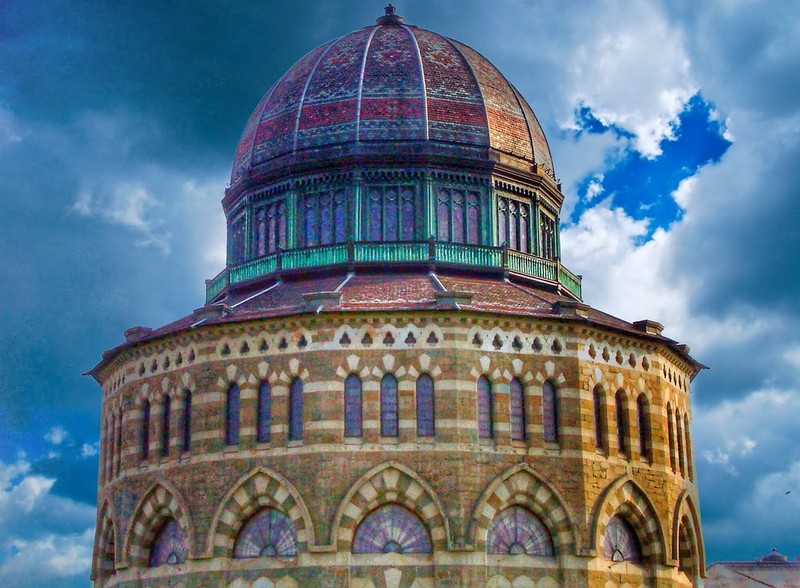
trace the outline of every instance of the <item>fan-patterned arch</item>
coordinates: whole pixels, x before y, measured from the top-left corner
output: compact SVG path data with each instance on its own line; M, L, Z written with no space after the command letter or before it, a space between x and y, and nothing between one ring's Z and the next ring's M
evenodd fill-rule
M358 480L342 501L336 515L333 532L338 550L350 550L358 525L373 511L382 506L393 503L404 507L420 519L430 534L430 538L435 550L446 549L449 542L449 526L440 502L428 484L421 477L401 464L389 462L375 468Z
M487 552L491 554L510 555L552 556L554 552L550 533L538 517L525 508L515 505L500 512L491 522L487 534Z
M643 563L653 562L663 564L665 559L665 550L664 535L656 512L643 490L629 478L623 477L610 485L595 505L593 519L594 544L599 555L603 555L606 529L614 517L618 516L633 528L641 546L641 558Z
M429 534L423 523L418 516L406 508L398 504L391 503L379 507L368 514L359 524L355 532L351 551L356 554L365 553L405 553L428 554L432 552L432 546Z
M487 541L490 529L497 516L512 506L522 507L540 519L549 534L553 544L554 552L559 554L574 553L576 542L573 524L562 499L543 480L525 464L520 464L499 475L486 489L474 509L471 521L472 538L478 552L488 550Z
M246 523L259 511L268 507L286 515L291 523L297 544L297 551L305 550L310 541L313 541L313 530L309 513L298 492L291 483L279 474L262 467L250 473L238 482L223 500L215 516L211 528L215 530L208 536L212 542L207 549L213 557L232 557L236 540Z
M124 552L130 562L135 565L147 565L149 560L149 551L159 532L163 530L163 524L169 519L174 520L181 530L185 539L187 553L192 553L192 527L188 512L183 501L176 490L168 486L163 482L159 482L143 495L134 511L131 522Z
M276 509L268 507L258 511L248 519L242 527L236 539L234 547L234 557L240 559L265 557L297 557L297 541L292 522L287 515Z

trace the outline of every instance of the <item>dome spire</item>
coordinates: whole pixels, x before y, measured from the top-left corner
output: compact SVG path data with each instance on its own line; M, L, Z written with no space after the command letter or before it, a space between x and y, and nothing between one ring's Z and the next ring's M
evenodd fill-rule
M396 14L396 7L389 3L385 8L385 15L377 19L376 22L377 25L392 25L396 26L401 24L404 22L404 18Z

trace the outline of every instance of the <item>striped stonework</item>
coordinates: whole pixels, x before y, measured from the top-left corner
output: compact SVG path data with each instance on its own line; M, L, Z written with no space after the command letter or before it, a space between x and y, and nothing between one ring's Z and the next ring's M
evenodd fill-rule
M212 522L213 532L209 534L213 541L208 547L208 552L214 557L232 557L236 538L242 526L250 517L263 508L273 508L285 514L292 521L298 544L298 551L306 551L310 538L313 544L313 529L309 514L298 492L290 482L278 474L265 468L260 467L243 478L224 498Z
M477 552L485 552L488 528L492 521L500 512L512 506L520 506L529 510L542 520L551 536L557 554L574 553L576 542L574 527L562 499L546 483L540 475L524 464L520 464L511 468L496 478L488 487L480 498L471 517L471 537Z
M94 562L93 571L92 575L95 577L106 577L113 574L116 565L117 551L116 528L114 522L113 508L108 501L104 501L98 519L98 529L96 533L94 551L98 556Z
M396 503L408 508L420 518L430 534L434 551L447 549L449 542L449 526L440 502L427 482L408 468L398 463L388 462L375 468L363 476L352 488L339 507L333 529L337 550L350 551L356 527L370 512L385 504Z
M602 554L602 548L606 527L611 518L617 515L622 516L636 531L641 547L644 561L650 563L664 564L666 555L663 531L660 524L658 516L650 501L640 487L633 480L623 477L609 487L595 507L594 532L594 543L598 554Z
M146 566L150 547L161 524L165 519L170 517L176 520L180 526L187 541L187 548L189 555L194 552L192 547L193 529L188 512L184 506L184 501L175 490L170 488L165 483L159 482L143 495L134 511L123 551L127 565L133 565Z

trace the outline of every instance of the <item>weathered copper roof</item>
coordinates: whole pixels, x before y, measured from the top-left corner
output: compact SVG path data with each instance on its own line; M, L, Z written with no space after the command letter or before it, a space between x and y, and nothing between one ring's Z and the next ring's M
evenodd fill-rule
M460 158L464 156L464 147L477 148L476 153L485 159L489 148L553 172L550 150L540 124L527 102L490 62L468 46L430 31L403 24L401 17L379 19L376 25L359 30L324 44L304 56L266 93L247 122L236 151L232 173L232 184L251 171L258 173L263 166L281 167L281 162L320 148L335 147L342 156L367 144L374 148L385 144L387 153L396 151L399 142L420 145L436 144L440 155L450 145Z

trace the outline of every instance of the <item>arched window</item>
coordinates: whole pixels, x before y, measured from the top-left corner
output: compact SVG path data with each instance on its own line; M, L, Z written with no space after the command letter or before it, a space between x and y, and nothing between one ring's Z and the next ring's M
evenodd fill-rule
M558 434L559 414L557 392L555 387L552 382L548 380L543 384L542 391L543 431L545 442L551 442L555 443L559 441Z
M510 412L511 434L512 440L521 441L526 440L525 400L524 393L524 387L518 378L513 378L510 384Z
M413 186L392 186L372 185L367 188L367 231L368 239L372 241L411 241L417 239L417 199Z
M679 570L684 573L690 578L696 577L696 550L692 532L690 530L690 524L688 518L684 516L679 526Z
M116 549L114 529L111 520L107 518L102 527L102 536L100 541L99 570L103 577L107 577L115 574Z
M273 508L265 508L257 512L244 524L237 537L234 547L234 558L281 557L297 557L297 541L292 522L287 515Z
M640 394L637 399L638 426L639 430L639 442L640 454L642 458L647 461L652 461L652 455L651 434L649 410L649 404L644 394Z
M675 417L676 423L677 443L678 453L678 468L681 476L685 476L685 463L684 442L682 417L680 410L676 409L676 413Z
M412 512L398 504L387 504L376 509L366 516L356 530L352 549L353 553L404 553L418 553L427 554L432 553L432 546L429 534L421 520Z
M541 243L540 252L540 256L549 259L557 259L556 232L556 221L545 213L541 211L540 216L540 237Z
M106 429L106 441L105 445L106 449L104 457L105 459L105 466L104 470L106 481L113 477L114 452L115 436L115 419L113 414L106 419L107 426Z
M594 414L595 442L596 448L600 450L607 451L606 442L606 435L605 400L603 391L600 386L596 386L593 391L593 406Z
M182 435L183 451L186 452L190 451L191 447L191 436L192 404L192 394L190 390L186 389L184 392L183 417Z
M498 197L498 215L499 243L511 249L531 253L530 242L530 226L531 208L529 203L503 197Z
M163 402L162 422L161 439L161 456L169 456L170 435L171 407L171 398L169 395L165 395Z
M525 554L533 556L553 556L554 552L552 540L547 529L540 519L526 509L519 506L513 506L502 511L492 520L487 533L487 551L491 554L512 555Z
M603 543L603 554L605 559L614 562L619 562L626 561L636 563L642 562L642 552L640 543L634 529L626 520L616 514L609 521L605 531Z
M688 476L689 480L693 481L694 478L693 473L693 461L691 444L690 437L690 430L689 425L688 414L684 414L684 430L685 440L686 456Z
M395 437L399 436L398 403L398 387L396 378L391 374L387 374L383 376L380 385L380 399L381 433L382 436Z
M172 565L184 563L186 561L187 549L183 531L177 521L172 518L167 518L161 525L150 548L149 559L148 563L149 567L158 567L164 565Z
M290 441L303 440L303 386L302 382L299 378L295 378L290 384L289 397L289 433L288 437Z
M259 386L257 405L257 442L262 443L271 441L271 387L268 381L262 381Z
M628 456L628 446L627 442L628 434L628 423L626 401L624 391L618 390L615 396L615 402L617 429L617 437L618 451L619 455Z
M350 374L345 380L344 391L344 402L345 424L344 433L345 437L360 437L362 433L362 387L360 378L354 374Z
M480 439L492 439L494 434L492 421L493 407L492 389L491 384L486 376L480 376L477 382L477 406L478 428L478 435Z
M672 409L670 403L667 406L667 417L668 439L669 461L671 468L674 472L676 471L675 454L674 424Z
M143 404L142 412L141 435L141 454L142 460L147 460L149 457L150 431L150 402L146 399Z
M230 446L239 444L240 428L240 390L238 384L232 384L228 390L226 401L226 444Z
M435 431L434 385L432 378L427 374L421 374L417 380L416 385L417 430L417 436L435 436Z
M450 241L458 243L481 244L481 195L477 192L441 187L437 193L437 239L441 241Z

